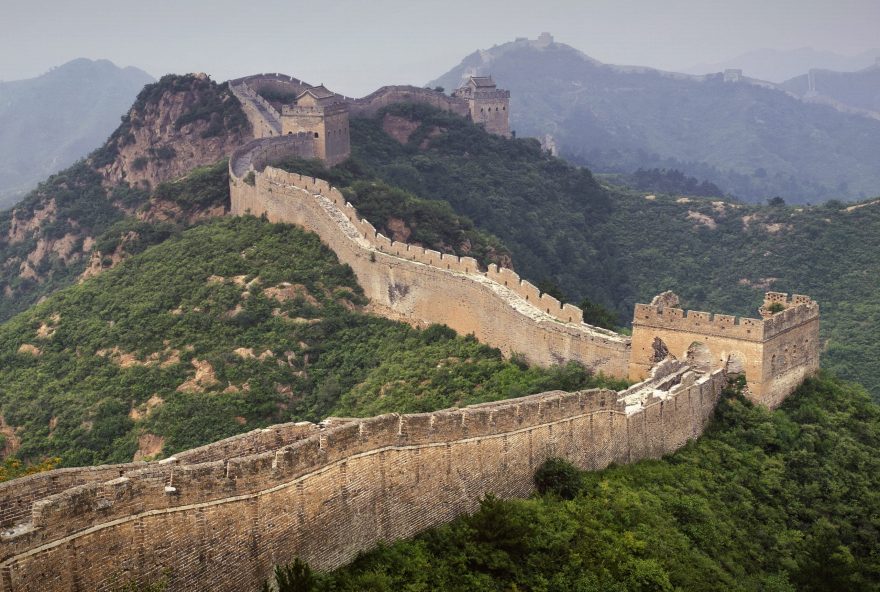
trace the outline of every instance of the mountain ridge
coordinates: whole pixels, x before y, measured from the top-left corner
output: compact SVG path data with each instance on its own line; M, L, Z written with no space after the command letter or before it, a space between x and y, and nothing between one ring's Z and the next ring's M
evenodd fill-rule
M144 85L155 80L149 74L134 67L119 68L109 61L79 58L56 67L39 76L24 80L0 82L0 208L11 205L39 181L82 158L102 144L119 123L119 118L126 113L133 99Z
M880 174L873 155L880 152L880 122L840 112L829 106L807 103L769 83L733 74L694 76L649 69L601 64L576 49L560 43L520 40L470 54L457 66L429 84L453 89L464 75L492 73L498 83L511 90L511 125L522 135L540 137L551 134L562 155L597 172L630 173L639 168L673 168L712 183L746 201L762 201L777 195L792 203L813 203L830 199L863 199L880 190Z

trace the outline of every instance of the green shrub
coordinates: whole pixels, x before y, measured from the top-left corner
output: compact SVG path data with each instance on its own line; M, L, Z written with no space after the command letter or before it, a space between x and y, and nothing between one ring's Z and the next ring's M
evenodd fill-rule
M569 462L563 459L554 457L543 462L535 473L534 478L536 489L543 495L549 494L558 496L563 499L574 499L583 488L582 472Z

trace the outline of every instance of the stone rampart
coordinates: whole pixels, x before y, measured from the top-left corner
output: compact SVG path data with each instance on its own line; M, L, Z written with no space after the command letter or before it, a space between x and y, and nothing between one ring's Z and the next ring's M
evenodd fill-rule
M173 458L157 463L140 462L98 466L65 468L36 474L6 482L0 483L0 529L8 528L30 516L35 501L81 485L106 481L148 468L152 471L166 474L161 466L170 463L190 464L221 460L237 456L244 456L276 449L304 438L314 433L318 426L307 422L274 425L268 428L255 430L177 454Z
M234 96L239 100L243 110L251 125L254 137L261 138L281 135L281 126L280 113L270 104L245 83L235 85L230 82L229 87Z
M167 576L169 590L256 590L274 566L300 555L321 570L336 567L379 543L407 537L476 509L484 494L518 498L531 493L533 472L548 456L561 456L586 469L600 469L613 462L623 463L665 455L702 433L725 382L723 371L697 376L685 365L661 366L640 391L629 389L626 403L619 394L604 389L571 393L552 392L506 401L423 414L382 416L329 424L335 427L290 424L223 442L231 452L250 451L242 442L251 441L255 453L212 460L218 444L206 455L192 451L106 481L83 484L34 502L29 520L3 532L0 538L0 590L5 592L110 590L129 581L147 583ZM182 458L199 458L195 464L183 464Z
M384 86L367 96L357 99L345 97L350 107L350 113L355 116L369 117L374 115L383 108L392 104L406 102L426 104L439 109L452 112L464 117L468 117L470 112L468 102L459 98L450 96L438 91L412 86Z
M296 157L309 159L315 157L314 136L305 132L278 137L257 139L249 143L246 151L238 150L234 152L230 162L230 173L240 179L251 170L261 170L270 162L276 163L285 158Z
M631 357L629 365L629 378L635 381L645 377L658 360L668 355L680 359L690 358L712 367L727 367L746 374L748 388L747 395L754 401L773 408L779 405L804 379L819 369L819 305L806 296L796 294L790 299L785 293L767 292L762 310L763 319L743 318L681 309L657 304L635 304ZM777 303L784 308L778 312L770 312L770 307Z
M500 349L506 354L521 353L532 363L547 365L575 360L596 371L619 377L627 375L629 340L613 332L595 328L583 323L581 310L571 305L563 305L511 271L492 266L484 273L473 258L442 254L436 251L390 240L378 233L370 222L361 218L340 192L324 181L267 167L261 172L255 171L255 185L243 183L244 164L257 170L263 161L252 154L260 154L268 143L264 140L249 144L234 153L230 161L232 206L231 214L266 215L271 221L294 223L316 232L344 263L350 265L373 305L388 312L389 316L406 319L416 324L443 323L463 334L471 333L484 342Z
M761 342L765 337L765 327L763 319L741 318L729 315L711 313L696 311L687 311L677 308L668 308L646 304L635 304L634 321L641 324L673 330L728 337L750 341Z

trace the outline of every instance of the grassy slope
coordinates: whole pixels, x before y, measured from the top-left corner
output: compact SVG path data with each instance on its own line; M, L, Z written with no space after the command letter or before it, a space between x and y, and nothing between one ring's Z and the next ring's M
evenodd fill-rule
M403 542L368 553L334 574L321 574L312 591L510 591L514 590L569 591L764 591L768 592L874 590L880 585L880 520L880 462L875 452L880 444L880 410L861 388L825 377L808 381L777 413L754 407L738 397L722 402L710 430L698 441L661 461L649 461L582 475L578 496L567 502L550 493L526 500L502 501L487 499L477 513Z
M223 219L187 230L83 284L63 290L0 326L0 412L8 425L21 427L19 457L33 461L45 455L60 456L67 466L131 460L144 433L165 438L164 455L261 426L296 419L318 420L328 415L367 415L389 411L416 412L558 388L573 389L598 382L577 366L545 370L521 367L501 359L499 352L438 326L423 331L358 312L365 302L351 272L314 236L291 226L270 224L253 218ZM272 297L272 289L290 282L289 298L282 303ZM246 347L264 358L244 358L234 351ZM209 374L198 378L196 364Z

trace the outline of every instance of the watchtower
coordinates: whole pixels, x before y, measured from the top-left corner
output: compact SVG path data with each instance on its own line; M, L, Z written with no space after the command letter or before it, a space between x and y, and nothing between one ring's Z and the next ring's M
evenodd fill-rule
M342 98L322 85L306 89L296 97L294 104L282 106L281 121L283 135L307 132L313 135L316 156L331 166L335 165L347 159L350 155L349 118L349 108Z
M482 126L490 133L510 138L509 113L509 102L510 94L508 90L498 89L491 76L470 76L467 82L461 87L453 92L453 96L465 99L469 106L471 120L475 123Z
M768 292L760 309L761 319L745 318L694 311L685 311L678 307L678 299L671 291L654 298L651 304L637 304L634 313L631 356L629 366L629 379L643 380L656 363L668 357L686 360L706 371L724 367L732 374L745 374L750 399L772 408L777 406L807 377L819 370L819 305L806 296Z

